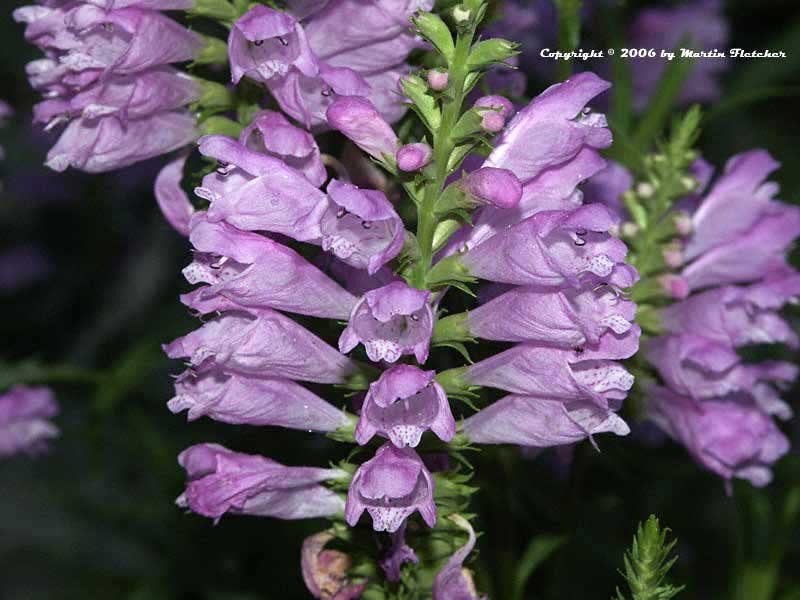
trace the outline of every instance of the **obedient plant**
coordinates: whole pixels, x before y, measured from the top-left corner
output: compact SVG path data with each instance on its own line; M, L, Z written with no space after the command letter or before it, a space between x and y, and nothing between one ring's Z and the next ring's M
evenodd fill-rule
M631 421L650 418L704 467L723 477L765 485L788 443L773 419L788 419L792 410L778 394L797 374L788 362L747 362L738 350L765 342L798 346L798 337L778 312L800 293L800 278L785 257L800 228L800 210L776 201L777 186L764 180L778 165L764 150L736 155L712 184L709 165L693 149L701 117L695 108L676 121L670 137L649 154L618 151L603 111L610 83L590 71L573 74L524 102L525 77L511 67L536 65L518 58L517 43L485 35L527 26L522 40L536 49L551 38L529 25L548 23L548 2L536 3L537 17L522 2L503 2L489 27L486 0L435 3L425 0L289 0L280 3L233 0L44 1L14 13L46 57L28 66L31 83L46 95L34 117L49 127L67 126L47 158L51 168L105 171L182 148L155 180L155 196L166 219L191 244L192 258L182 273L192 288L180 300L203 324L163 347L169 357L185 361L168 410L233 425L287 428L349 444L349 456L336 464L288 465L211 443L194 444L178 456L188 481L176 504L218 522L226 514L329 520L302 545L301 576L314 598L474 600L481 598L470 568L479 539L471 505L474 450L502 444L538 450L587 442L599 448L602 434L628 435ZM632 29L670 47L680 41L695 12L642 12ZM629 105L643 109L663 71L635 64ZM162 11L213 21L228 31L224 40L192 32ZM716 92L714 74L695 71L682 100L711 100ZM725 25L710 19L696 30L699 45L724 43ZM699 15L719 11L712 0L695 9Z
M584 205L577 185L605 167L599 152L613 141L603 115L587 107L610 84L587 72L549 89L520 109L500 94L472 97L485 71L516 56L515 44L501 39L480 40L476 32L487 6L475 0L439 16L425 3L377 2L366 8L368 18L352 18L357 3L344 0L313 8L289 2L287 12L258 4L229 21L228 53L233 84L264 86L287 116L272 110L244 110L237 137L214 134L199 138L199 153L211 162L191 201L181 188L183 158L166 166L155 185L159 203L171 224L189 238L195 255L183 274L196 287L181 300L207 321L198 329L164 347L169 356L186 360L190 368L179 377L169 409L225 422L316 431L362 447L351 459L330 467L287 466L211 444L194 445L180 456L190 482L178 505L217 520L226 513L295 518L330 517L332 528L309 539L303 553L304 580L318 598L380 597L408 586L406 570L434 583L427 593L438 599L479 597L464 564L476 542L473 527L463 515L472 493L465 453L476 444L514 444L537 448L571 444L608 431L623 436L630 429L617 413L634 379L619 361L637 352L640 329L633 322L635 304L624 297L638 275L626 262L626 245L611 234L620 220L602 205ZM322 155L313 136L304 128L336 130L380 166L391 183L372 190L349 181L348 163ZM472 364L464 344L479 340L513 342L511 348ZM425 48L436 65L413 73L403 62L413 48ZM358 542L366 529L386 533L379 552L367 555ZM432 553L430 530L448 532L451 556ZM493 403L479 400L485 387L511 394ZM449 356L447 370L429 368L431 355ZM413 112L399 129L391 124L409 107ZM445 307L450 305L474 308L463 313ZM212 2L196 7L213 15ZM335 539L343 551L324 549ZM485 299L477 306L472 299L476 291Z

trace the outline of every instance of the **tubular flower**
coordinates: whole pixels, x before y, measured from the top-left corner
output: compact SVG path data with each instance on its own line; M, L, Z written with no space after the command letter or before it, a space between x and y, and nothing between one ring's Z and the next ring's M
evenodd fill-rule
M433 314L429 303L430 292L422 291L411 288L402 282L394 282L380 288L367 292L353 309L349 323L339 340L339 347L342 352L350 352L359 342L363 344L370 359L376 362L382 360L391 363L396 362L403 354L413 354L419 363L423 364L427 358L433 326Z
M435 371L427 372L409 365L397 365L384 372L379 379L371 385L363 404L359 421L355 431L355 438L358 443L365 444L377 433L387 436L396 447L415 447L419 444L422 434L429 429L444 441L450 441L455 433L455 424L445 392L439 384L434 381Z
M34 120L51 128L66 122L66 128L48 154L46 164L59 172L71 167L90 172L109 171L169 152L190 143L197 136L195 118L185 107L198 100L203 92L201 83L169 65L191 61L204 47L201 38L158 11L186 8L187 2L102 2L98 1L24 6L14 11L15 20L26 24L25 39L43 50L46 56L28 64L27 71L32 86L43 93L46 99L34 108Z
M45 387L31 387L19 385L0 395L0 458L20 453L35 455L47 449L50 440L58 436L59 430L49 419L58 414L58 406L51 390Z
M285 519L299 519L329 516L342 512L343 504L340 497L319 483L341 477L342 473L334 469L303 467L287 467L262 456L237 453L215 444L199 444L184 450L177 459L187 473L188 481L185 492L176 500L178 506L188 508L201 515L218 519L225 513L270 516Z
M371 515L375 531L396 532L409 515L418 510L428 527L434 527L436 520L436 507L433 499L434 483L430 473L414 450L409 448L398 448L388 442L378 450L373 458L361 465L355 475L350 486L345 511L345 518L351 526L355 525L365 510Z

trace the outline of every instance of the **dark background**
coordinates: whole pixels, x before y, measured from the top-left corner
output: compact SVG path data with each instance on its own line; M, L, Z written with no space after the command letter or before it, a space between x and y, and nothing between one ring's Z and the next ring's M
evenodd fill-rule
M56 420L62 432L49 455L33 459L19 457L0 462L0 599L100 598L151 599L291 599L308 597L300 580L299 553L303 537L324 527L324 523L226 517L216 527L207 519L183 513L172 504L184 484L175 456L194 442L215 441L240 451L259 452L290 464L323 464L346 451L320 436L278 430L228 426L204 420L190 424L167 411L172 376L182 367L165 359L158 346L197 326L176 299L187 287L179 271L189 260L188 244L164 223L150 191L162 158L111 175L55 174L40 165L54 137L29 126L31 108L36 99L24 76L24 64L39 54L23 41L22 28L9 17L14 1L0 21L2 93L18 113L0 133L7 158L1 163L0 252L23 243L38 249L50 267L42 280L12 293L1 291L0 385L5 386L36 369L52 379L54 366L67 365L103 374L98 382L72 375L54 384L63 412ZM530 579L525 599L608 599L622 579L616 572L637 522L653 512L680 537L674 580L688 585L680 599L790 600L800 598L798 529L794 515L800 503L800 460L796 450L777 467L775 482L765 491L737 484L732 498L725 495L722 481L693 464L679 446L651 444L643 433L626 439L601 438L601 454L582 444L568 469L551 453L522 460L514 448L488 452L476 458L478 494L475 508L483 517L478 566L491 576L479 583L502 600L516 562L532 537L545 534L567 535L567 543ZM700 142L703 155L719 168L730 155L758 146L766 147L784 166L777 174L784 202L800 200L800 117L800 8L796 1L740 0L725 3L736 48L786 50L788 60L738 60L725 77L726 103L711 111ZM777 90L777 96L750 101L762 90ZM647 3L629 3L628 13ZM787 426L796 445L796 425Z

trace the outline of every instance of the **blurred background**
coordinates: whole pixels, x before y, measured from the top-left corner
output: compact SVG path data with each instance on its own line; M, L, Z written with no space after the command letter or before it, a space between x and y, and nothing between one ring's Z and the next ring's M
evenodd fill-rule
M12 1L0 22L2 96L17 112L0 131L5 157L0 164L0 310L2 314L0 390L20 381L46 382L54 387L62 410L56 421L62 432L48 454L36 458L14 457L0 463L0 599L112 598L137 599L307 599L300 575L299 556L303 537L320 529L320 523L225 517L216 526L201 516L184 514L173 504L183 487L183 472L176 463L177 453L195 442L214 441L244 452L261 453L290 464L323 464L347 451L320 436L280 430L228 426L205 419L189 424L166 409L172 378L182 367L166 359L159 346L196 326L176 297L189 289L179 272L189 261L189 245L163 221L151 191L162 158L111 174L53 173L41 165L54 136L30 125L32 105L38 100L25 79L24 64L38 57L9 13L23 2ZM495 600L508 600L514 565L532 539L563 539L563 545L530 579L523 598L560 600L610 597L622 580L617 572L637 522L655 512L679 539L674 580L688 587L679 597L689 600L800 600L800 574L793 567L800 558L800 458L796 449L776 468L774 484L762 491L739 483L729 498L720 479L696 466L677 445L653 440L644 430L629 438L602 438L600 454L584 443L569 461L563 454L547 453L518 461L518 451L510 448L477 457L478 512L484 515L478 562L492 577L485 587ZM700 145L703 155L719 169L730 155L758 146L767 148L784 166L776 175L784 202L800 202L800 117L800 6L796 0L734 0L722 3L731 29L731 48L785 50L787 60L735 60L723 77L723 101L707 108ZM643 7L665 3L628 1L613 12L621 27ZM531 78L527 94L537 94L548 82ZM800 443L797 425L789 422L792 440Z

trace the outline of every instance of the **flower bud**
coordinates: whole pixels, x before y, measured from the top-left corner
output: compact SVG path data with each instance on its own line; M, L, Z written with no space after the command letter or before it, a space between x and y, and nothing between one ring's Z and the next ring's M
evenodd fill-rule
M487 111L482 118L481 125L482 129L490 133L497 133L502 130L505 124L505 119L499 112Z
M489 96L484 96L475 101L473 108L491 108L498 112L505 120L514 113L514 107L512 102L503 96L497 95L487 95Z
M664 291L673 298L681 300L686 298L689 296L690 292L689 284L685 278L677 275L667 274L658 278L658 281Z
M500 208L512 208L518 205L522 195L522 185L518 178L509 170L490 167L485 167L475 171L466 177L466 188L472 196L486 203L494 205ZM498 113L489 113L496 115L502 119Z
M410 172L416 171L424 167L430 162L432 155L432 149L428 144L422 143L415 143L403 146L397 151L396 158L398 167L401 171Z
M447 88L449 81L449 74L445 71L433 69L428 72L427 79L429 87L436 91L442 91Z

